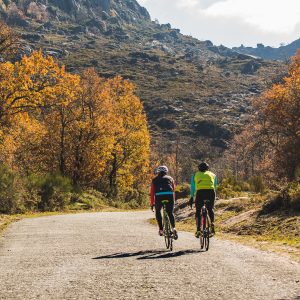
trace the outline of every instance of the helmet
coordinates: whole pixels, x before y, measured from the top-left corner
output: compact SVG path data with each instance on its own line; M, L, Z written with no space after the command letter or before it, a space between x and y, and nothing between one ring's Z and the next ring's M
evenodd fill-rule
M208 170L209 170L209 166L206 162L202 162L204 163L199 164L198 169L199 167L200 172L204 172Z
M168 172L169 171L167 166L159 166L156 171L158 173L163 173L167 174Z

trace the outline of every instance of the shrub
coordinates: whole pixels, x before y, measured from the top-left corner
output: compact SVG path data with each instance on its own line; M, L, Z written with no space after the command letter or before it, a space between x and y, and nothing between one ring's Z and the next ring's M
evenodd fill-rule
M17 183L17 175L6 167L7 166L1 165L0 166L0 212L3 213L14 213L18 212L20 205L20 190Z
M274 197L269 200L263 207L261 213L262 214L266 214L274 212L281 210L283 210L288 211L286 210L297 212L295 211L300 211L300 186L299 182L295 183L291 183Z
M252 191L258 193L263 193L265 191L265 187L262 176L253 176L255 177L251 178L250 182L250 186Z
M89 189L81 193L78 193L72 194L70 201L73 204L77 205L76 208L83 209L100 209L108 205L108 201L104 195L100 192L97 191L93 189Z
M44 176L33 176L30 178L31 186L37 190L40 197L40 200L38 204L38 209L44 211L54 211L63 209L70 201L70 193L72 189L71 179L62 176L59 174L48 174Z
M176 199L180 199L187 198L190 196L190 185L186 183L185 183L181 185L178 185L176 188Z

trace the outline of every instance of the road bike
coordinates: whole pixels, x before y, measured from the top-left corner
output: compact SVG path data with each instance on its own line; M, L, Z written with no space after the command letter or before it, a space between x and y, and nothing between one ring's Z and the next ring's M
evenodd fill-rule
M201 209L200 222L201 220L200 231L200 245L201 249L205 248L205 251L208 251L209 247L210 238L211 234L211 224L210 219L208 213L207 206L208 200L204 200L204 204L202 208Z
M171 224L170 221L166 208L166 204L170 201L168 200L164 200L162 201L163 207L163 227L164 237L167 250L168 248L171 252L173 249L173 241L174 237Z

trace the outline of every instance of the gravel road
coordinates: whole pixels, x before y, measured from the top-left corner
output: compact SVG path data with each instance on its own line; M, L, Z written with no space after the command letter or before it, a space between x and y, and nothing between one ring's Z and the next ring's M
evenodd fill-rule
M300 300L300 264L274 254L263 252L231 242L213 239L209 252L200 252L199 241L190 234L181 232L173 253L165 252L163 239L157 235L157 229L146 221L153 215L149 212L135 212L131 213L102 213L54 216L23 220L13 224L8 228L0 242L0 299L201 299L206 300L233 299Z

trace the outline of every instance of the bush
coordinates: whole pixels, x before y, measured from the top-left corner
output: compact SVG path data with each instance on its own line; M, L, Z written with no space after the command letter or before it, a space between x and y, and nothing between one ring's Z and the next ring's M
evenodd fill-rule
M70 193L72 189L71 179L62 176L59 174L49 174L44 176L32 176L30 179L31 186L38 191L38 195L40 196L40 200L38 204L38 209L42 211L55 211L63 209L67 205L69 204L70 200Z
M250 182L250 186L252 191L257 193L261 193L265 192L265 188L266 189L264 184L262 176L253 176L255 177L251 178Z
M0 212L8 214L13 213L19 212L20 208L20 189L18 186L17 179L18 181L17 175L10 170L5 166L4 165L0 165Z
M100 209L106 206L108 206L108 201L104 195L100 192L97 191L93 189L89 189L89 190L79 193L72 194L70 201L75 206L72 208L83 209Z
M187 198L190 196L190 185L186 183L183 184L176 187L176 199L180 199Z
M281 210L297 212L300 211L300 186L299 182L295 183L290 184L274 197L269 200L263 207L261 213L262 214L266 214L275 212Z

